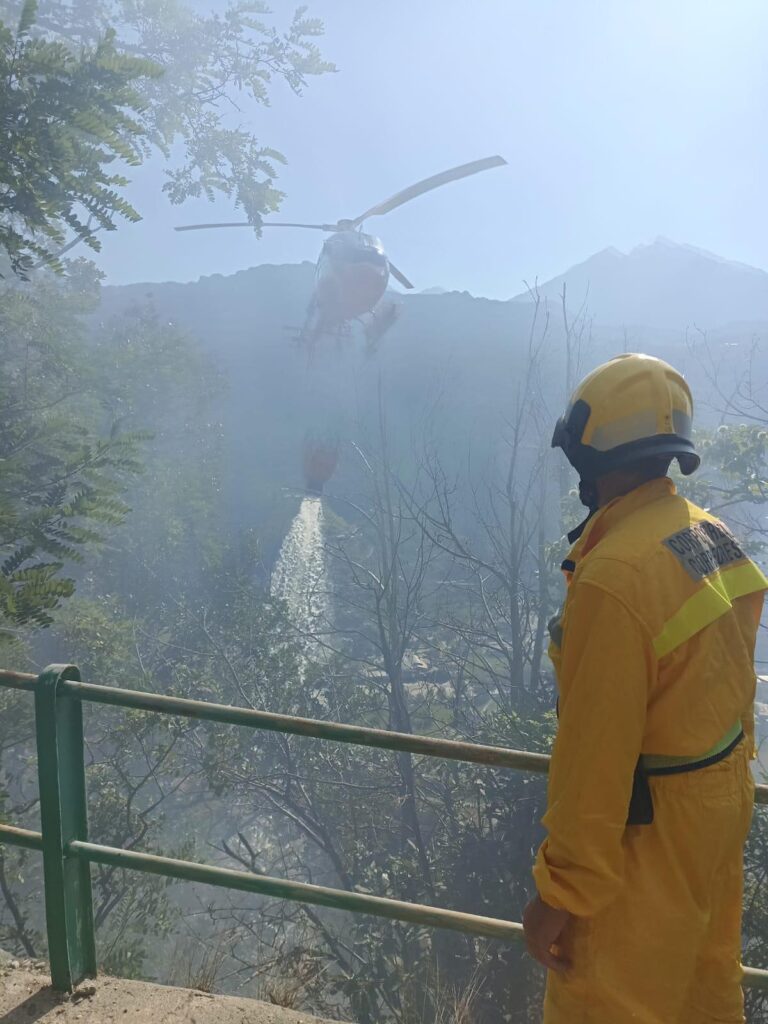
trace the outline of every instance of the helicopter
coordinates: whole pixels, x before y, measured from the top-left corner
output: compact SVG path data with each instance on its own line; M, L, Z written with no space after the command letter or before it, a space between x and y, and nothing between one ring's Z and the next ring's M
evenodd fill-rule
M508 163L500 156L493 156L461 165L431 176L404 189L355 218L339 220L335 223L314 224L266 221L258 225L247 222L197 224L175 227L176 231L237 227L314 229L330 233L323 245L316 267L314 288L299 339L311 347L324 335L344 336L349 334L353 320L362 322L369 345L372 349L397 317L398 308L393 302L383 302L390 276L407 289L413 289L413 284L390 260L378 238L363 231L363 224L370 217L383 215L427 192L449 183Z

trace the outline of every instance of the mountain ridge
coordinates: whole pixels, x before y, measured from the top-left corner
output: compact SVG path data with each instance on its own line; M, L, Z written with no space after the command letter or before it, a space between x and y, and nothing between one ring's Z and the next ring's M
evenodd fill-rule
M681 330L692 327L710 330L732 325L768 324L768 271L730 259L686 243L677 243L659 235L653 242L640 244L625 252L609 245L536 287L541 298L559 306L565 284L568 304L574 312L584 307L593 323L606 328ZM293 276L302 280L305 292L310 290L315 265L306 260L298 264L263 264L225 275L214 273L189 282L165 281L103 286L106 294L139 295L190 289L197 291L238 289L240 284L269 276L278 288ZM461 295L478 301L505 302L435 286L408 294L394 293L400 302L409 303L423 299L449 301L449 296ZM515 306L530 304L531 296L525 289L506 301Z
M659 235L653 242L639 245L625 253L610 245L537 287L539 295L549 301L561 301L563 285L575 306L586 301L593 322L605 326L648 327L662 329L684 329L691 326L709 329L735 324L768 322L768 272L741 262L734 261L688 244L674 242ZM509 300L514 303L530 303L529 293L521 292Z

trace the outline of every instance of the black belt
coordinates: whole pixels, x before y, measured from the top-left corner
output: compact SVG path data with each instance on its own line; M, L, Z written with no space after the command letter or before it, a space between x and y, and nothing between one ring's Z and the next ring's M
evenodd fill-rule
M742 730L731 743L718 753L700 760L663 767L647 768L639 762L635 770L627 820L627 825L648 825L653 823L654 811L652 795L649 783L649 777L681 774L696 771L720 762L729 756L744 738L744 734Z

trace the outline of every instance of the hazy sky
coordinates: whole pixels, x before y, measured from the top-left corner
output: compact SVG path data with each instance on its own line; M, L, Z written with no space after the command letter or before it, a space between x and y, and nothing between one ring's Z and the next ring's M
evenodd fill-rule
M414 181L455 164L500 152L510 165L445 187L367 224L418 289L438 285L502 299L521 291L523 278L545 280L609 244L625 250L661 235L768 269L767 183L768 179L768 3L761 0L371 0L313 0L309 12L325 19L324 54L338 65L340 73L313 80L301 99L279 85L271 109L255 109L251 128L263 143L283 150L289 161L278 183L287 194L280 218L317 221L352 216ZM252 265L314 259L323 239L319 232L276 230L257 241L247 229L176 235L173 224L240 217L226 201L171 207L161 194L162 166L155 163L138 171L130 194L145 220L106 238L101 262L110 282L189 280L212 273L229 274ZM296 3L273 0L272 9L287 20Z

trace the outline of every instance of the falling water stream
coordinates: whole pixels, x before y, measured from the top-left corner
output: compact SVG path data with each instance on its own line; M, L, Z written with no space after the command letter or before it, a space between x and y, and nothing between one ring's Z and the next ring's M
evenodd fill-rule
M327 618L328 604L326 589L326 570L323 531L323 514L322 499L317 496L305 496L282 545L271 579L271 594L285 602L292 623L301 638L301 643L306 655L311 655L318 647L317 637L323 628Z

